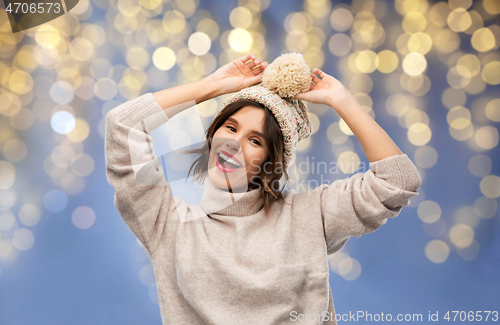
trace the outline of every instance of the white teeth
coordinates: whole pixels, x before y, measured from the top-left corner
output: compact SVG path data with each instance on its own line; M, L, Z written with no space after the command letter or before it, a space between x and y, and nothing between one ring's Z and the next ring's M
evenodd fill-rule
M226 155L221 152L219 152L219 155L225 160L239 167L240 167L240 164L234 160L235 159L230 158Z

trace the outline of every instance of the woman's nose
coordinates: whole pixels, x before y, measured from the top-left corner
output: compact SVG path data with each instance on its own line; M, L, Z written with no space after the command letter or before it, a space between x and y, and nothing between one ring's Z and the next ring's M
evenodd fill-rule
M231 150L235 152L230 152L233 154L239 151L240 145L239 141L236 139L228 139L227 143L226 141L226 146Z

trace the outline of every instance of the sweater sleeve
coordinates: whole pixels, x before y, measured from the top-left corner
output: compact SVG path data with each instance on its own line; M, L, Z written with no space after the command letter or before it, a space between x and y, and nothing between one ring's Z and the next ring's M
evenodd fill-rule
M406 154L389 157L370 163L371 168L367 172L355 174L348 178L334 181L331 185L324 184L317 188L320 199L321 211L328 254L332 254L340 249L352 235L357 237L374 231L387 222L387 218L393 218L397 216L403 207L409 205L411 198L418 195L418 189L422 182L421 178L415 166Z
M153 139L149 134L154 130L169 120L167 116L151 93L147 93L118 106L107 113L105 128L105 148L106 178L115 190L114 205L124 221L139 240L151 257L159 243L166 224L166 219L175 209L175 201L163 170L153 150Z

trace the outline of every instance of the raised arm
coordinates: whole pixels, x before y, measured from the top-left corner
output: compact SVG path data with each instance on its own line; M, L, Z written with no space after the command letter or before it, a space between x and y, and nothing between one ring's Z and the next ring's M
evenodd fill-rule
M407 155L403 154L391 138L359 104L351 93L338 80L318 69L312 71L320 76L313 75L310 91L296 95L295 99L305 100L331 106L344 120L361 144L370 163L371 169L363 173L358 173L348 178L335 181L330 185L324 184L304 195L310 195L309 201L316 205L320 205L323 220L328 253L332 254L343 246L351 235L356 237L372 232L387 222L387 218L397 217L403 206L407 206L410 202L410 198L417 196L422 180L416 168Z
M375 162L370 162L370 169L365 172L357 173L348 178L337 180L330 185L324 184L318 187L306 195L310 195L308 200L320 206L320 212L323 222L328 254L332 254L342 247L351 236L359 237L364 234L371 233L387 222L387 218L393 218L399 215L403 207L409 205L410 199L418 195L418 189L421 184L421 178L413 164L406 154L391 156Z
M195 82L166 89L153 93L153 95L159 104L165 111L166 115L170 118L185 108L183 104L194 100L197 104L206 100L225 94L235 92L260 82L262 78L262 73L267 65L267 62L262 62L260 58L255 58L254 54L249 54L226 64L210 75L200 80Z
M176 114L201 102L227 92L237 91L239 87L246 87L251 84L259 82L262 77L258 75L264 68L259 65L249 55L222 66L213 74L198 81L152 93L147 93L113 108L106 116L105 149L106 175L108 182L115 188L114 204L124 221L152 257L160 242L169 219L173 218L179 199L173 197L170 187L165 178L165 174L153 149L153 139L149 134L154 130L166 122Z
M106 175L108 182L115 188L114 204L124 221L136 236L148 253L152 255L158 245L166 223L167 218L175 208L175 201L172 195L170 187L165 178L164 172L153 150L153 139L149 134L155 129L169 120L151 93L147 93L134 99L128 101L112 109L106 116L105 149Z
M363 108L359 104L354 97L343 85L340 81L318 69L312 71L320 76L312 74L312 81L310 91L296 95L295 99L307 100L316 103L325 104L332 107L347 124L362 146L369 162L374 162L395 155L402 155L403 153L389 136Z

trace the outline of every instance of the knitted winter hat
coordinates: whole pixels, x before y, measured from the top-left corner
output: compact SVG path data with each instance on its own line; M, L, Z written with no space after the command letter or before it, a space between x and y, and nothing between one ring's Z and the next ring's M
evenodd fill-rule
M227 105L242 99L249 99L262 104L270 110L274 115L280 127L284 141L284 169L286 170L297 145L299 141L310 136L312 132L312 125L308 117L305 106L302 101L292 99L297 94L303 92L308 91L312 79L310 74L310 70L300 53L286 53L277 58L264 70L262 80L259 84L245 88L236 93L228 99L224 101L216 115L217 116L222 112Z

